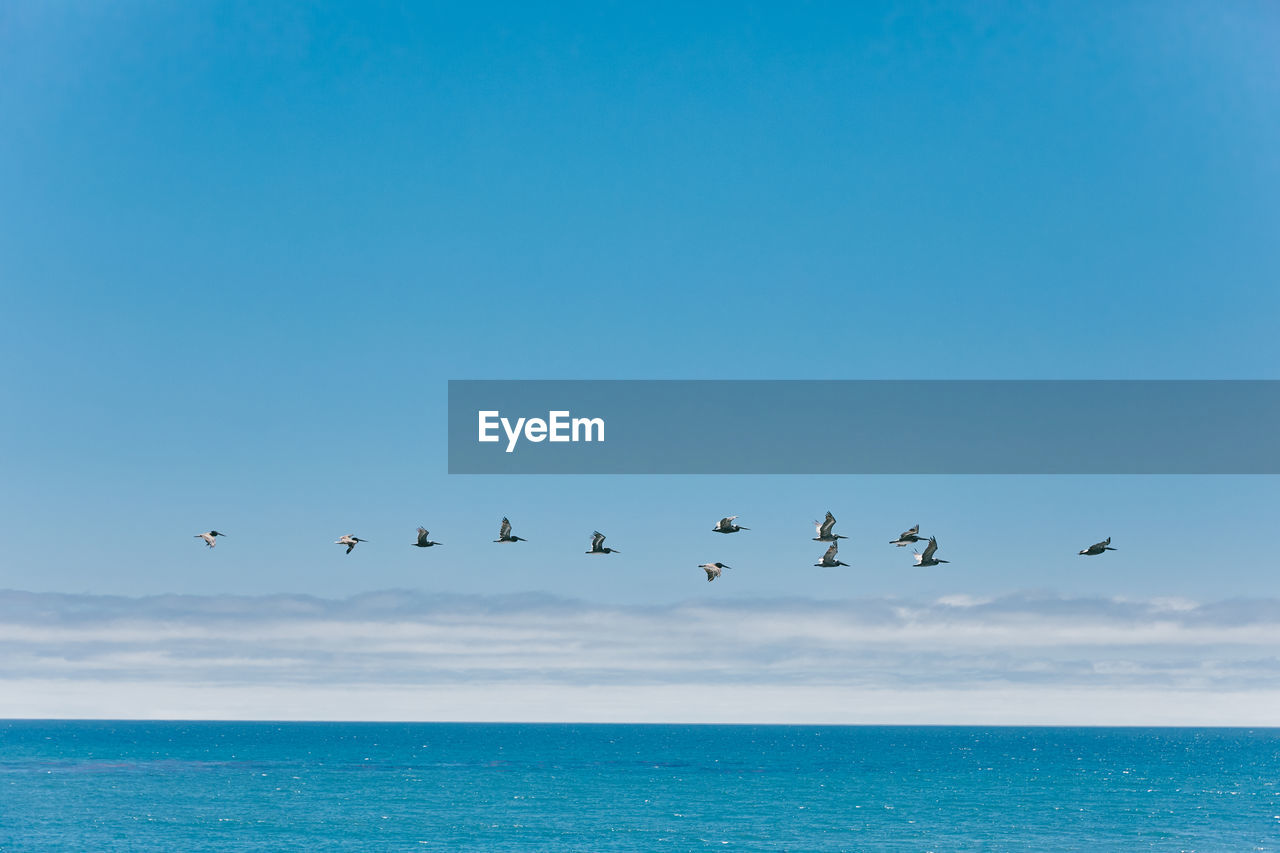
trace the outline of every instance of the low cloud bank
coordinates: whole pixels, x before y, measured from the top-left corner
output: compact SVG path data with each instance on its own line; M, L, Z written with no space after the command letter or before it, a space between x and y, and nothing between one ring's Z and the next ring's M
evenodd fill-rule
M728 601L660 606L611 606L539 595L451 596L392 590L333 600L300 595L124 597L0 592L0 716L246 717L296 719L523 719L764 722L994 722L1274 724L1280 682L1280 600L1244 599L1204 603L1169 599L1066 598L1026 594L989 598Z

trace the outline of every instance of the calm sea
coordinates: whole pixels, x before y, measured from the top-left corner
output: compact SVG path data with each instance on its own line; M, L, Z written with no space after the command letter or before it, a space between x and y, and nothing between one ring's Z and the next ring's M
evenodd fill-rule
M385 724L0 721L0 851L411 850L544 851L679 850L1159 850L1280 850L1280 730L1198 729L449 724Z

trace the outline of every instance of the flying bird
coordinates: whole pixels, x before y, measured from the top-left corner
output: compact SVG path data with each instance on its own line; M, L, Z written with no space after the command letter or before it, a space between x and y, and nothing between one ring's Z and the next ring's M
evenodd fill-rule
M839 566L849 566L849 564L840 561L836 559L838 552L838 542L833 542L822 557L819 562L814 564L816 566L829 568Z
M833 530L836 520L832 513L828 511L825 516L825 520L821 522L815 521L814 523L818 534L813 541L828 542L836 542L840 539L848 537L842 535L834 534Z
M193 538L202 538L210 549L216 547L216 537L226 535L212 529L211 531L195 535Z
M340 539L336 540L334 544L346 545L347 547L346 553L349 555L356 545L358 543L368 541L359 538L353 535L343 535Z
M502 543L528 541L518 536L512 536L512 527L507 517L503 517L500 529L499 539L492 541Z
M421 526L417 528L418 535L417 540L413 545L417 547L429 547L444 544L439 542L431 541L428 538L429 532Z
M706 572L708 583L721 576L722 569L732 568L725 564L718 562L705 564L697 566Z
M937 541L935 537L930 537L927 545L923 554L915 551L914 555L917 567L928 567L950 562L950 561L934 559L934 555L938 547Z
M734 520L740 516L733 516L722 518L713 529L714 532L725 534L735 533L741 530L747 530L750 528L733 524Z
M897 539L888 543L899 547L903 547L909 544L915 543L924 540L918 535L920 525L916 524L913 528L903 532Z
M595 531L592 538L591 549L584 553L591 554L602 554L621 553L616 549L604 547L603 543L606 537L598 531Z
M1093 556L1102 554L1105 551L1114 551L1119 549L1110 547L1111 537L1107 537L1104 541L1096 543L1083 550L1079 551L1079 555Z

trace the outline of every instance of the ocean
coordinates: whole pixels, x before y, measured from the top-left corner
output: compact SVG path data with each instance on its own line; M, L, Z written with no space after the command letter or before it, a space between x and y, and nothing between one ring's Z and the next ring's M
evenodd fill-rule
M1117 850L1219 851L1280 850L1280 729L462 724L26 721L0 721L0 851L532 851L755 850L768 851Z

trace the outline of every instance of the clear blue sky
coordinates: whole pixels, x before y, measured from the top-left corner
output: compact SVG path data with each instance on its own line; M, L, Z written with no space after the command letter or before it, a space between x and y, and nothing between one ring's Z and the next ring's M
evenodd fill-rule
M444 403L449 378L1279 378L1280 9L1267 3L971 4L920 13L915 4L566 6L550 13L519 4L425 10L331 2L268 11L249 3L19 3L0 8L0 289L6 310L0 342L0 508L6 533L0 587L67 592L348 593L396 586L453 592L541 591L619 602L669 602L696 596L991 594L1028 588L1101 595L1224 597L1280 594L1280 575L1266 545L1280 495L1275 478L464 478L445 475ZM831 508L840 518L853 570L820 574L809 521ZM919 572L887 540L918 520L942 540L947 571ZM531 542L516 551L489 544L504 513ZM625 554L604 563L581 555L597 527ZM728 541L708 530L720 515L740 514L753 531ZM1123 550L1092 561L1074 551L1109 534ZM694 565L718 558L737 570L709 586ZM420 522L447 546L423 552L408 547ZM331 541L346 532L372 539L348 558ZM212 553L191 536L213 526L230 534Z

